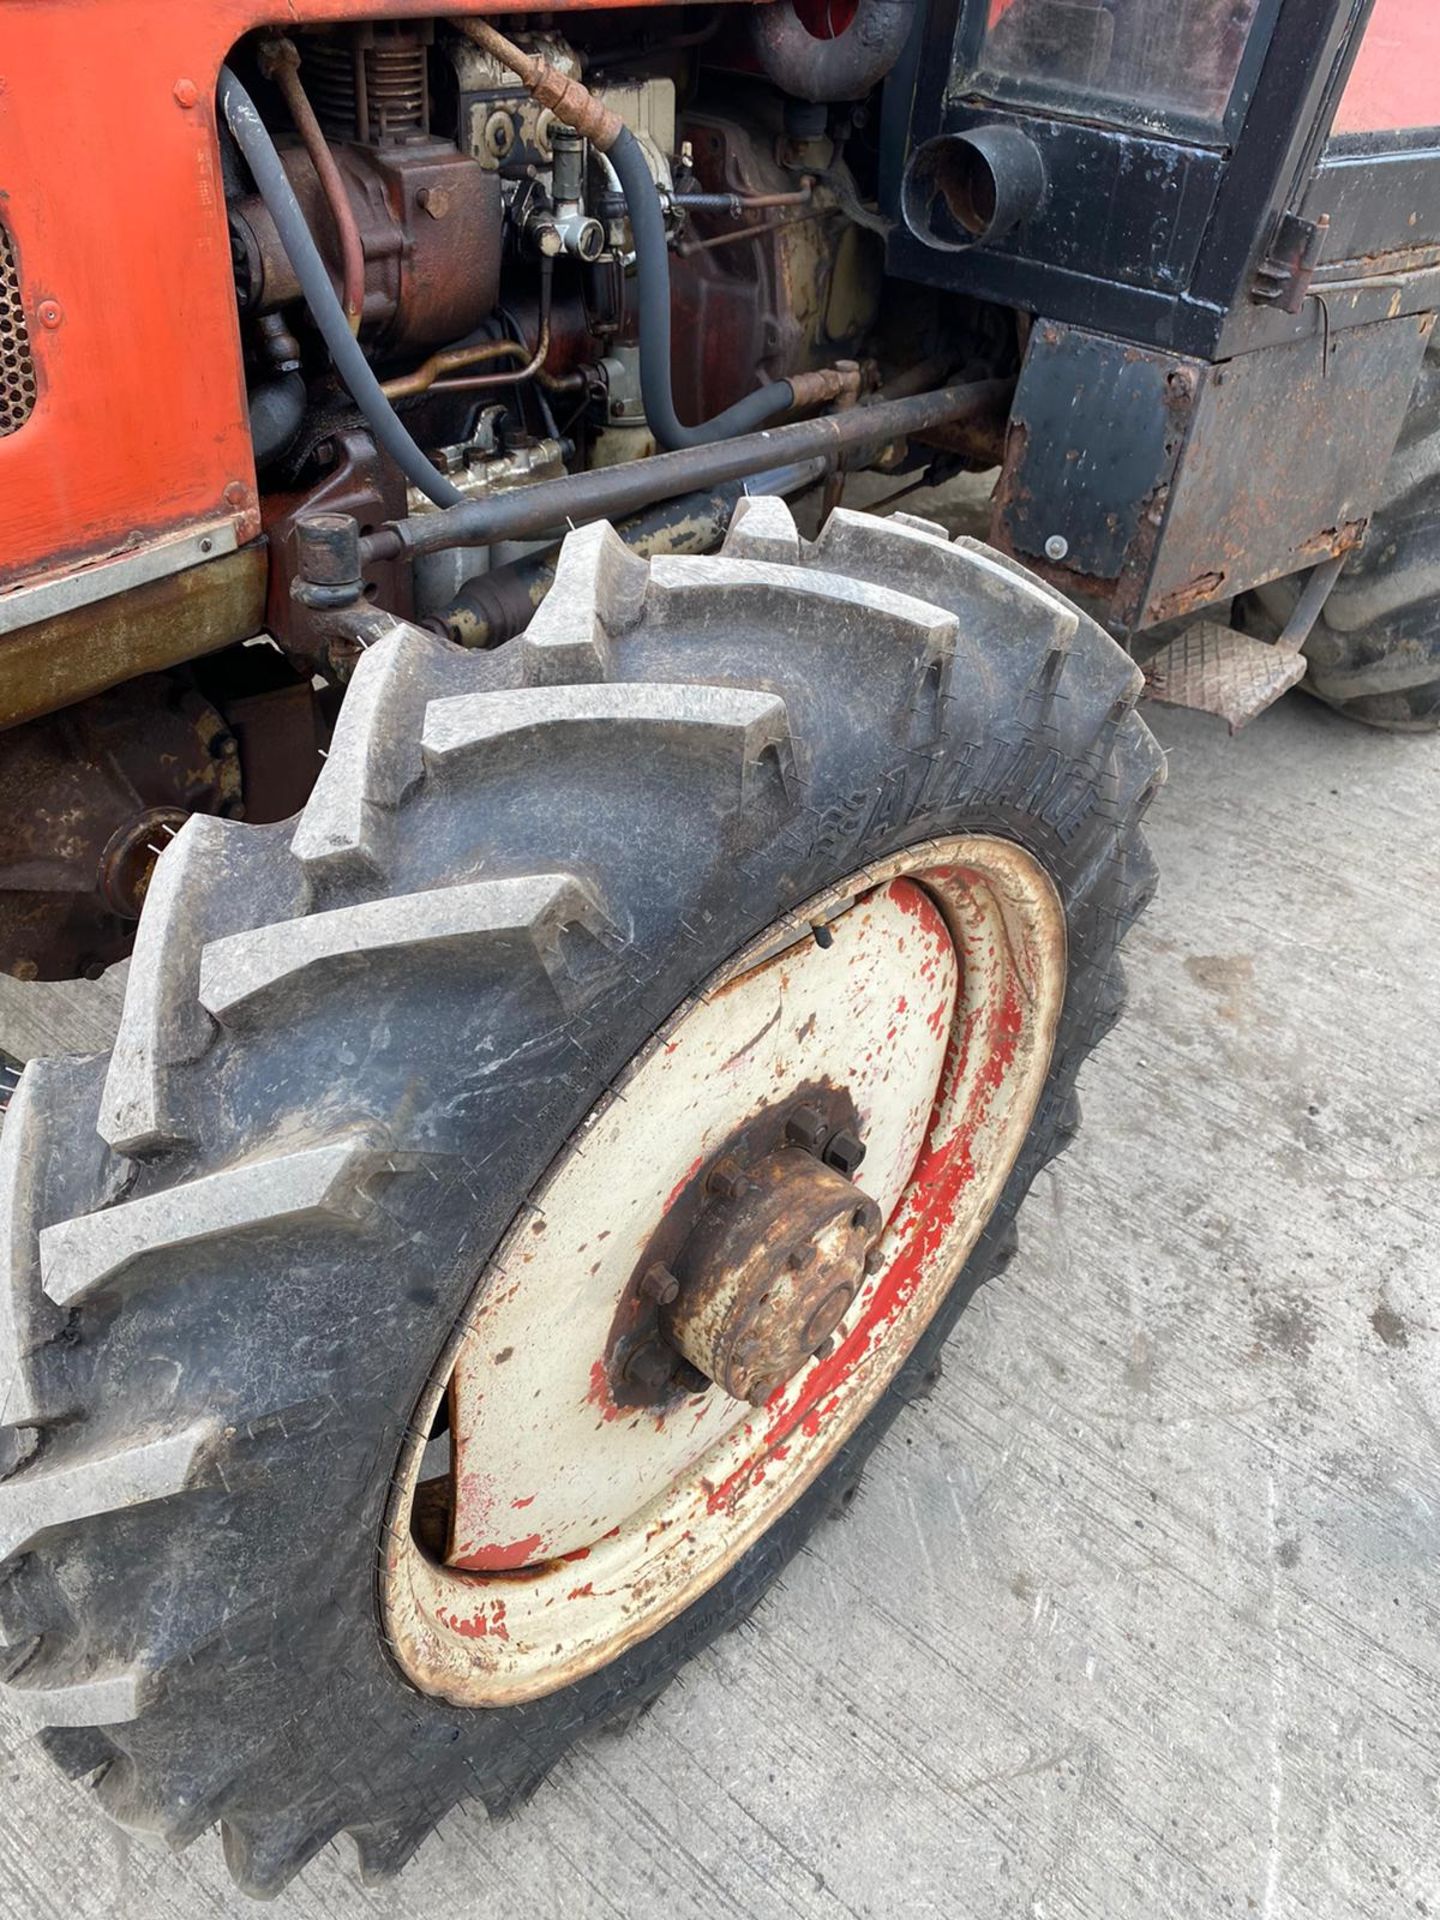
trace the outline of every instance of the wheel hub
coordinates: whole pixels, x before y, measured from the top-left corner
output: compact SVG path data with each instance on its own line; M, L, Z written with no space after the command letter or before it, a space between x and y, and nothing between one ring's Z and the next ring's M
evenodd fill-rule
M709 1183L716 1196L684 1243L673 1267L676 1295L662 1312L661 1325L670 1342L696 1370L735 1398L760 1406L824 1348L855 1298L883 1224L880 1207L842 1173L793 1144L770 1153L748 1170L725 1163Z

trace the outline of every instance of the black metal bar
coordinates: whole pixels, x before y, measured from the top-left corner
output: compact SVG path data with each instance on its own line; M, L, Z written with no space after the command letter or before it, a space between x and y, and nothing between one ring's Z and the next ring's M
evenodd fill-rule
M683 449L616 467L596 469L384 525L361 542L362 565L461 546L483 546L510 540L538 538L563 527L626 515L659 501L803 459L832 455L1003 413L1014 387L1010 380L988 380L954 385L902 399L887 400L706 445Z

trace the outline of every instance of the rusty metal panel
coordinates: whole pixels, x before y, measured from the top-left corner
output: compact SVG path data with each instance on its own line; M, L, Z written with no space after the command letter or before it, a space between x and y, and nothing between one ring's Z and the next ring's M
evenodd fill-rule
M1245 355L1210 369L1200 388L1137 626L1151 626L1358 546L1397 439L1435 316L1427 313L1307 338Z
M992 539L1124 635L1187 614L1359 545L1401 426L1434 316L1401 316L1327 335L1317 311L1316 332L1215 365L1050 322L1036 323L1015 397L992 523Z
M1043 321L1034 327L1011 414L1003 476L996 497L997 544L1029 561L1045 560L1092 583L1091 593L1118 579L1144 543L1147 513L1172 476L1201 364L1102 335Z

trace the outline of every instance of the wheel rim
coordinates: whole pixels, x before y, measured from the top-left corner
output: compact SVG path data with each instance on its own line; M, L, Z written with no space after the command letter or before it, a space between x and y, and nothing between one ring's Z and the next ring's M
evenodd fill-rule
M809 1486L864 1419L935 1314L991 1212L1028 1132L1048 1068L1066 977L1064 916L1052 882L1028 852L996 837L927 841L857 874L759 936L672 1017L574 1134L492 1258L418 1408L395 1477L382 1557L381 1604L388 1641L413 1683L460 1706L501 1705L541 1696L576 1680L661 1628L713 1584ZM443 1403L450 1414L449 1464L437 1475L430 1436Z

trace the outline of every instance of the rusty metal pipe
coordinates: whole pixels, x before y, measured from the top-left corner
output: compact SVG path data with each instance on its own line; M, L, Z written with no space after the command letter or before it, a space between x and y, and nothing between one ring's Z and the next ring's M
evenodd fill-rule
M540 372L548 355L551 335L551 304L553 281L553 261L547 257L541 264L538 337L535 349L524 367L496 374L440 380L436 384L436 390L451 393L474 392L526 382ZM523 342L508 343L524 353Z
M470 393L523 383L533 378L541 369L549 351L550 343L549 315L544 319L534 352L524 366L488 375L444 379L434 382L434 391L448 393ZM507 343L523 355L526 350L522 342Z
M639 556L710 553L720 546L738 500L757 479L765 491L792 498L824 475L826 462L817 459L662 502L615 524L615 532ZM468 648L488 648L501 644L523 628L552 586L560 552L559 544L471 578L441 614L423 624Z
M860 0L851 21L830 39L816 39L792 0L772 0L771 4L753 7L748 21L750 49L766 76L787 94L813 103L851 101L864 97L891 70L906 44L915 15L915 0Z
M752 226L742 226L702 239L677 242L675 250L682 258L756 239L781 230L840 214L840 207L814 208L804 212L783 215Z
M505 357L524 357L528 351L523 342L505 339L468 346L451 347L433 354L414 372L381 383L381 391L391 400L413 396L427 391L446 375Z
M539 537L561 527L627 515L664 499L820 455L831 460L844 453L944 426L952 427L1002 416L1013 391L1013 380L996 379L958 384L905 399L884 401L608 468L595 469L385 525L359 543L362 566L428 552Z
M294 43L286 37L264 41L260 50L260 70L276 84L320 182L336 231L341 255L342 305L352 333L359 334L365 293L365 260L358 224L334 156L299 77L300 55Z
M813 197L815 180L807 175L797 190L758 194L715 192L677 192L669 195L670 205L689 211L733 212L737 217L743 212L808 204Z
M577 131L602 152L608 152L625 129L623 121L576 80L569 78L540 58L527 53L487 21L473 18L456 19L453 24L469 39L510 69L541 106L549 108L561 122Z

